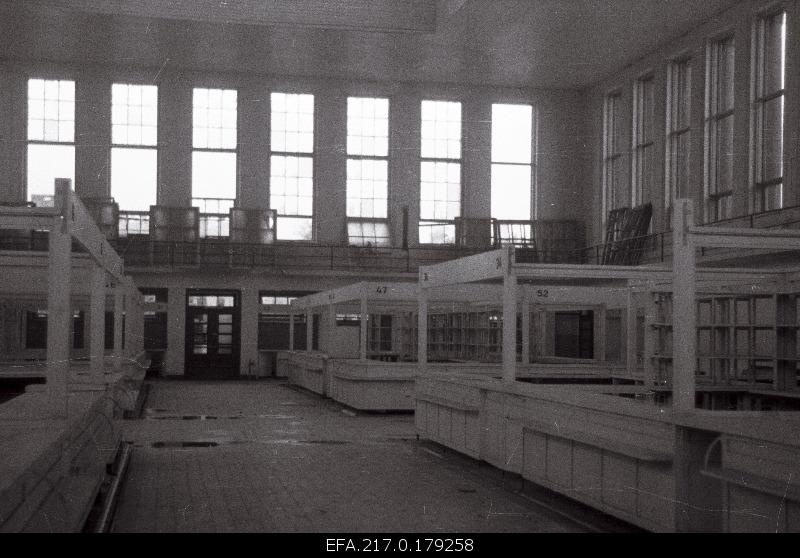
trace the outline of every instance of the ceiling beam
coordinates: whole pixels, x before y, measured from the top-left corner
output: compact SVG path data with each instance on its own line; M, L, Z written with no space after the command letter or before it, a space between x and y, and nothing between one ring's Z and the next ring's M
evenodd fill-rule
M207 22L272 26L296 26L368 31L411 33L430 33L436 30L436 3L429 0L172 0L168 2L161 0L140 0L134 3L127 0L37 0L39 4L77 11L116 16L127 16Z

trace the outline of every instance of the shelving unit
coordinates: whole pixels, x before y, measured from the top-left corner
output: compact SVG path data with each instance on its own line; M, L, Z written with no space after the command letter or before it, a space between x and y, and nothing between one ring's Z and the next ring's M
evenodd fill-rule
M716 386L739 386L758 387L781 391L797 391L798 337L800 326L798 322L798 301L800 293L789 292L773 294L703 294L697 298L697 363L696 370L698 383ZM672 297L670 293L656 292L652 294L655 308L655 319L650 325L653 338L650 362L657 384L670 384L672 376Z

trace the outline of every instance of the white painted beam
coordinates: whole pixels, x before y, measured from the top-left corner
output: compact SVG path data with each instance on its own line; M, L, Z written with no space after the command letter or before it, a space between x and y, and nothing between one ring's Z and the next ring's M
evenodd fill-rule
M93 382L98 383L103 381L104 373L105 327L106 271L102 268L96 265L91 274L90 309L89 321L90 325L89 340L90 371Z
M514 382L516 378L517 359L516 354L516 326L517 304L517 278L512 274L508 274L504 277L503 310L503 329L502 340L503 344L502 355L502 376L504 381L510 382Z
M48 291L47 309L48 313L47 328L47 374L46 387L50 408L66 417L67 409L67 388L71 342L70 337L72 314L70 299L71 253L71 240L68 224L60 217L54 217L49 238L48 271L47 283Z
M124 301L125 295L124 290L124 286L118 282L115 282L113 291L114 301L114 334L113 365L114 369L117 373L121 370L123 361L123 333L122 329L123 323Z
M694 224L694 211L691 201L686 199L678 199L675 203L672 222L673 238L673 374L672 382L673 390L673 401L672 406L675 411L693 411L695 407L696 344L697 338L695 289L696 275L695 245L690 240L690 231Z
M502 278L509 270L511 263L511 248L491 251L429 266L421 266L419 270L419 283L421 288L430 288Z
M360 345L359 356L362 361L367 361L368 316L368 308L366 296L363 296L360 301Z

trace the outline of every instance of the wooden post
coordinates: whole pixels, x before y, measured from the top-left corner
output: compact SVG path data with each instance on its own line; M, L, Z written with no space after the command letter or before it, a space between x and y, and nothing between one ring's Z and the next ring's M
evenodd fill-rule
M633 290L630 286L627 290L626 323L626 368L628 377L632 379L636 376L637 361L636 363L637 315L637 308Z
M290 312L289 317L289 351L294 352L294 313Z
M502 372L503 380L509 382L514 382L516 378L516 326L517 304L516 296L517 286L517 278L508 271L504 277L503 288L503 326L502 341L503 345L502 356Z
M367 360L367 338L368 334L367 327L368 327L367 300L366 296L362 294L360 301L360 349L359 354L362 361Z
M421 285L418 292L418 355L418 368L420 373L424 373L427 368L427 362L428 358L427 349L427 341L428 335L427 331L428 321L428 292Z
M114 370L118 372L122 370L123 354L122 346L123 334L122 330L124 306L124 294L122 286L119 282L115 282L114 289L114 343L113 362Z
M70 301L71 261L71 239L67 223L60 217L56 216L54 226L49 233L47 321L47 390L50 407L55 410L67 411L67 387L69 371L70 337L72 313Z
M94 266L91 272L90 287L90 333L89 338L90 370L92 382L102 382L104 375L105 327L106 272L101 266Z
M306 309L306 351L308 352L312 351L313 347L313 309Z
M643 327L643 356L644 378L644 385L650 387L655 386L657 381L656 374L656 361L652 358L656 351L656 333L653 325L656 320L656 306L654 298L654 293L647 290L645 302L645 311Z
M600 362L606 362L607 332L607 306L604 304L598 306L595 313L595 325L596 325L594 358Z
M521 319L522 339L522 365L527 366L530 362L530 328L531 322L530 317L530 302L527 290L525 291L522 302L522 315Z
M678 411L691 411L695 409L696 346L697 334L696 325L695 276L696 271L695 250L688 233L688 228L694 226L694 215L691 201L687 199L676 200L672 224L673 234L673 410Z

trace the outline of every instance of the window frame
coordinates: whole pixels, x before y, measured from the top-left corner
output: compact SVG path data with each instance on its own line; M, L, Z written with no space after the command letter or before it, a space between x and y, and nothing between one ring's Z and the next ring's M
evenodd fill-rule
M720 191L718 181L719 168L717 137L721 122L731 117L731 145L735 137L735 102L736 40L732 31L715 37L707 41L705 52L706 62L706 75L704 109L704 195L703 212L704 222L711 223L733 217L733 202L734 184L730 184L728 189ZM720 84L720 47L727 43L733 51L734 63L730 73L733 91L730 108L722 110L718 108L722 90ZM721 216L721 202L727 200L728 214Z
M111 94L110 135L111 139L109 153L109 194L112 198L114 194L113 154L115 150L139 150L145 152L153 152L155 156L156 171L155 180L155 196L154 205L158 205L158 195L160 174L159 156L159 137L158 133L159 113L159 85L133 80L112 81ZM151 145L143 143L122 143L114 141L114 89L116 85L147 87L154 87L156 94L155 117L156 121L155 128L155 143ZM122 218L119 220L118 235L126 238L131 232L131 223L139 223L133 234L149 234L149 213L145 215L145 210L135 209L127 209L119 206L119 211ZM143 229L145 220L148 224L148 229Z
M623 143L621 120L623 95L621 89L614 89L606 93L603 98L603 155L601 201L601 229L605 231L609 211L617 207L617 200L618 190L622 185L621 177L617 176L615 171L620 161L624 160L624 151L620 149ZM613 175L613 181L609 180L610 175Z
M393 246L389 216L389 204L391 187L390 172L391 135L392 126L391 97L384 96L347 95L346 100L346 110L345 119L347 130L346 129L345 162L346 166L345 177L346 184L345 191L346 205L345 210L346 232L348 246L368 247L366 246L385 248ZM352 216L348 214L348 202L350 198L348 188L350 180L349 171L349 161L381 161L386 163L386 184L385 217L376 217ZM387 144L386 155L375 155L353 154L349 153L350 99L378 101L386 101L387 109L387 119L386 138ZM350 232L350 224L357 225L363 230L364 225L373 224L377 227L383 224L386 228L385 242L378 241L379 236L375 235L376 243L369 246L364 240L360 243L354 242Z
M751 99L750 122L750 135L751 147L750 160L748 210L752 214L785 208L785 187L786 173L785 165L786 143L786 40L788 36L788 10L781 4L777 4L758 14L753 21L751 44L751 74L750 95ZM764 161L764 153L768 135L765 131L765 113L767 104L780 98L782 103L781 114L781 173L779 177L763 179L760 175L766 165ZM783 82L782 87L771 91L766 91L766 57L767 27L773 18L783 17L782 58L781 78ZM768 189L778 185L778 207L767 207Z
M192 147L191 151L192 163L192 182L191 193L192 207L199 207L197 200L202 200L203 204L208 200L216 201L231 200L231 207L235 207L239 196L240 183L239 178L239 149L240 145L239 136L241 125L240 97L238 88L226 85L216 86L194 85L192 89ZM195 147L195 95L198 90L219 91L223 94L227 91L233 91L236 95L236 114L235 148L215 147ZM212 198L194 196L194 153L211 153L232 154L234 158L234 198L218 197ZM230 238L230 213L205 213L199 211L199 238L212 239L219 239ZM208 234L209 223L216 223L217 234L212 235ZM227 235L221 234L225 227L228 231Z
M61 74L26 75L25 120L25 144L26 148L25 159L25 180L24 193L26 201L30 201L30 173L28 167L31 145L44 146L64 146L72 148L73 174L71 178L74 187L75 177L77 170L77 150L76 146L77 116L77 79L72 76ZM68 142L58 140L30 139L30 129L31 123L30 108L31 104L30 87L31 81L56 82L69 82L73 83L72 114L72 141ZM43 115L42 122L46 120ZM59 103L63 102L59 98Z
M417 239L418 245L431 247L436 246L453 246L458 242L455 230L455 220L428 219L422 217L421 211L422 199L422 168L425 163L450 163L459 165L459 214L456 218L461 218L464 214L464 180L463 176L464 146L464 102L460 99L431 96L426 96L419 100L420 113L419 118L420 130L419 161L418 202L420 203L417 222ZM459 105L459 121L460 127L459 142L460 146L458 158L423 156L422 113L422 106L424 102L441 103L454 103ZM454 242L422 242L420 233L423 226L452 228L453 232L452 237ZM447 235L445 232L445 240Z
M654 177L655 123L655 88L656 82L654 72L649 71L637 77L633 85L631 129L631 148L632 146L630 188L630 206L634 207L643 204L645 199L646 189L652 187ZM649 109L645 104L650 103ZM647 90L649 86L649 96Z
M491 210L494 191L493 177L495 167L505 167L528 168L529 178L529 190L528 219L505 219L490 215L493 223L492 236L493 243L502 242L505 235L501 233L500 238L495 238L495 232L504 230L511 233L510 244L526 245L534 239L533 222L537 219L538 205L538 187L536 179L538 142L538 117L536 107L532 100L495 100L491 104L490 155L490 195L489 205ZM521 106L530 108L530 158L528 163L514 162L504 160L494 161L494 106ZM522 242L516 243L516 231L521 232ZM522 223L522 228L518 227Z
M269 207L276 210L276 242L289 243L313 243L316 238L316 222L314 205L317 199L316 187L317 189L316 178L317 174L316 163L317 143L318 137L317 130L318 126L317 113L318 106L316 93L312 91L297 91L287 87L269 91L270 103L270 126L269 130L270 136L269 150L270 174ZM272 122L274 111L272 94L295 95L310 95L312 99L312 133L311 152L299 151L277 151L272 141ZM273 206L272 199L273 193L272 180L273 176L272 172L273 168L272 162L274 157L293 158L306 158L311 160L311 214L281 214ZM309 219L310 223L311 236L306 239L289 239L280 237L280 224L281 218Z
M671 229L671 218L674 200L682 196L687 196L690 192L681 190L680 186L689 187L691 166L692 100L692 72L694 59L690 53L668 61L667 73L665 112L665 148L664 171L664 193L665 225L667 230ZM687 184L680 184L680 173L678 169L680 164L686 165ZM683 111L686 115L686 121L684 126L680 126L680 115ZM682 162L680 145L682 138L686 151ZM685 101L686 107L682 106Z

